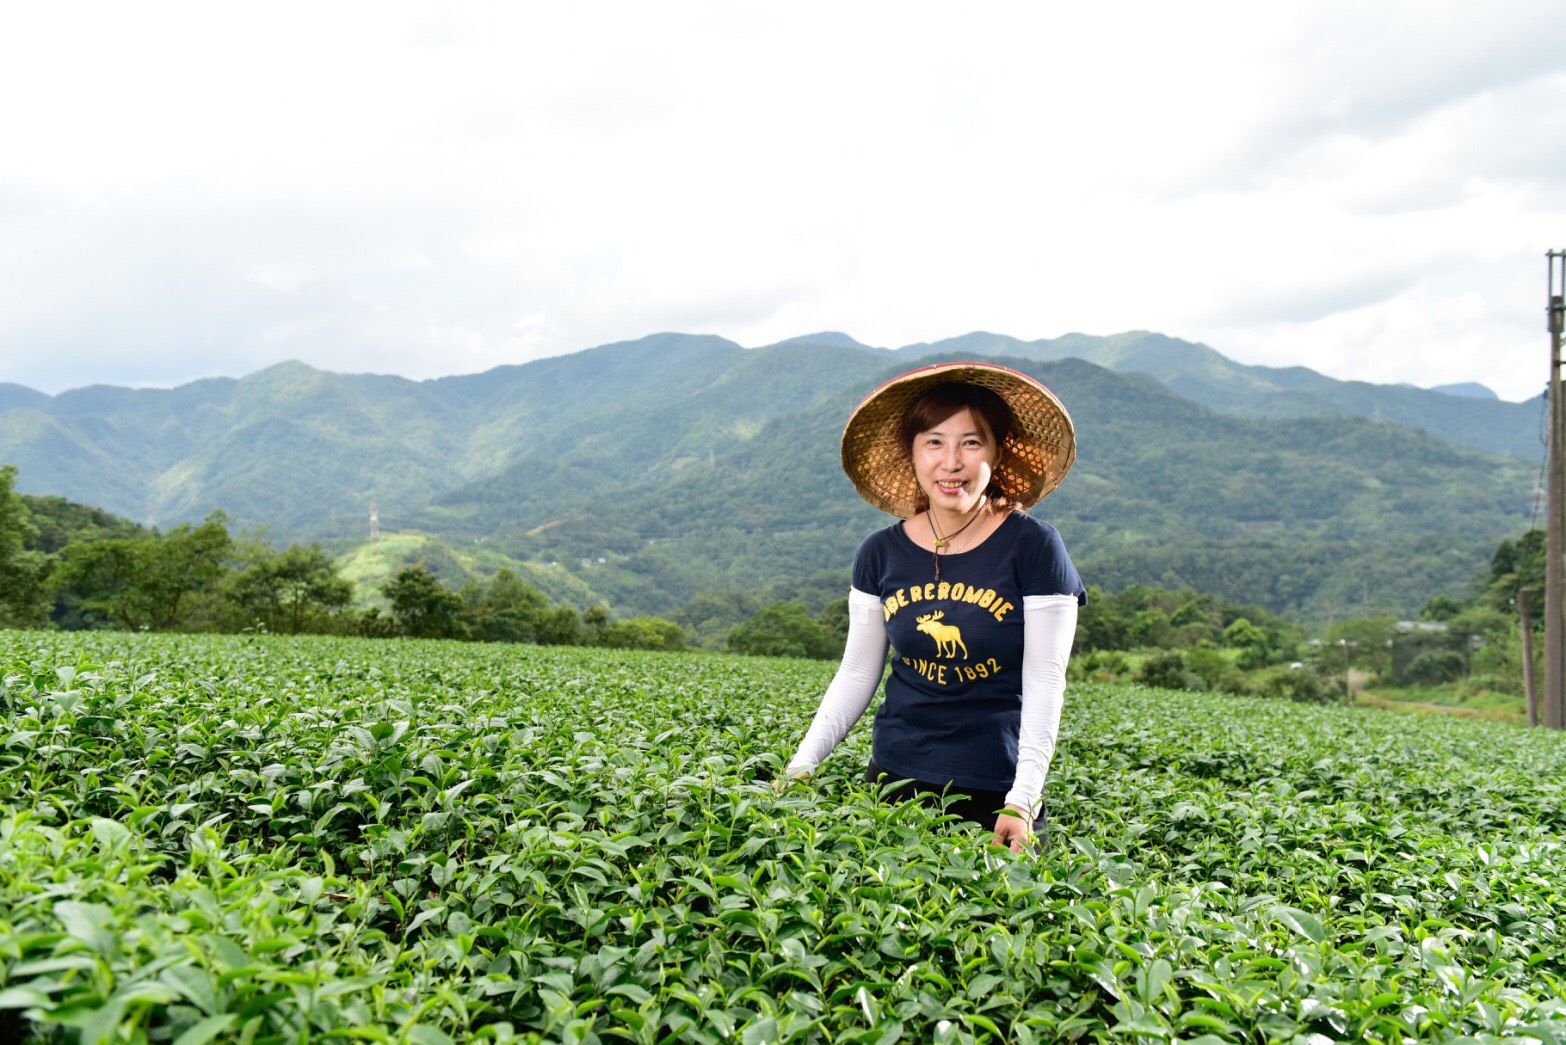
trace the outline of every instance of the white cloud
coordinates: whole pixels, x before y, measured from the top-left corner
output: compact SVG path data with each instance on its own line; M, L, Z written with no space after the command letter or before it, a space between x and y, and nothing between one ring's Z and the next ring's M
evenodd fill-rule
M52 391L84 382L169 383L211 373L243 373L293 355L324 368L428 375L471 370L670 329L718 333L752 345L828 328L888 346L988 328L1022 337L1146 328L1202 340L1245 361L1311 365L1337 376L1430 383L1477 379L1514 398L1532 394L1543 249L1566 245L1566 51L1566 8L1521 0L1492 4L985 5L801 3L773 9L715 3L420 7L381 4L121 7L20 8L0 38L0 92L25 101L0 112L0 377Z

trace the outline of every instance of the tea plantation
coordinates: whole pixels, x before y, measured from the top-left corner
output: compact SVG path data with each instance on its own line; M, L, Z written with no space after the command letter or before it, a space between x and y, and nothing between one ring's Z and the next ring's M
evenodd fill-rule
M1097 685L1074 686L1048 791L1054 821L1046 854L1013 858L921 807L884 805L860 782L869 731L862 725L810 785L775 795L769 783L803 731L832 665L724 657L386 641L0 632L0 1040L170 1041L666 1041L1566 1041L1566 737L1487 723Z

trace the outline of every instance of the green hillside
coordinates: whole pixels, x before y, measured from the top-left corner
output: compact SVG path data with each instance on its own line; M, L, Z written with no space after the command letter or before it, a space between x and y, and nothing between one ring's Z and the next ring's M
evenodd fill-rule
M214 379L167 390L88 387L0 413L0 461L19 465L19 491L64 496L158 526L197 519L222 506L240 527L264 526L280 538L340 539L358 536L374 502L388 528L415 526L415 513L455 490L496 501L496 515L509 515L514 505L616 485L655 460L712 454L747 436L764 418L819 399L884 363L884 356L864 350L831 349L828 361L809 348L749 351L715 336L661 335L475 375L416 382L395 377L331 374L296 363L279 364L240 380ZM613 462L611 471L590 471L582 462ZM669 403L683 404L679 414L664 411Z
M22 500L35 533L26 543L29 549L49 554L57 553L72 541L129 538L143 535L147 532L132 522L96 508L71 502L63 498L22 495Z
M698 481L715 460L739 453L772 419L791 416L824 400L839 401L844 386L858 390L875 382L886 365L884 356L872 352L803 346L743 351L729 359L702 361L699 381L688 376L600 402L572 401L570 418L542 419L540 433L519 444L514 459L500 471L457 487L435 499L428 510L414 514L415 525L486 534L514 533L557 522L573 509L594 503L597 497L617 498L626 486L658 486L677 495L688 482ZM583 556L594 548L580 547Z
M354 606L360 608L386 605L379 591L402 569L419 565L435 574L448 588L459 589L472 580L487 580L503 569L512 571L524 582L544 593L552 602L567 603L581 609L601 600L596 593L569 571L544 563L521 562L480 544L466 545L454 544L418 530L385 534L378 541L361 543L338 555L335 561L340 574L355 584Z
M1008 360L1043 380L1069 404L1079 427L1079 457L1071 478L1035 512L1060 527L1090 583L1184 585L1314 619L1348 606L1411 612L1437 591L1464 591L1498 539L1525 525L1533 474L1521 463L1454 448L1421 433L1364 420L1274 422L1226 417L1182 399L1147 378L1118 374L1075 360L1044 365ZM845 569L864 534L892 520L859 501L838 466L837 435L859 389L804 412L771 420L740 450L686 467L676 489L659 475L613 495L591 500L542 531L523 522L495 529L490 538L519 558L595 562L581 571L587 584L642 612L667 612L703 588L753 589L787 578Z
M819 590L825 572L841 581L859 539L888 520L858 500L837 467L837 440L847 412L872 387L906 367L915 345L894 355L826 334L750 351L717 337L668 334L478 374L423 381L323 373L297 363L165 391L93 387L42 399L10 394L19 405L0 414L0 460L21 465L18 489L65 496L163 527L223 508L239 529L263 529L276 541L320 540L341 554L363 540L371 502L386 532L440 537L451 582L526 563L534 584L561 601L605 600L619 611L669 614L705 588L759 590L793 584ZM1081 430L1078 466L1070 480L1041 510L1061 530L1092 583L1189 586L1310 619L1337 615L1342 607L1410 612L1438 591L1461 593L1500 539L1526 525L1536 465L1462 449L1412 429L1339 412L1327 418L1237 416L1208 408L1152 377L1068 359L1004 358L1062 394ZM1270 395L1261 368L1240 368L1204 347L1141 333L1040 345L979 333L934 348L973 358L988 344L1020 353L1099 353L1121 366L1171 362L1163 379L1208 372L1212 385ZM1462 410L1526 406L1389 388L1381 396L1432 397ZM391 548L367 551L350 569L381 577L392 560ZM432 544L402 550L446 562Z

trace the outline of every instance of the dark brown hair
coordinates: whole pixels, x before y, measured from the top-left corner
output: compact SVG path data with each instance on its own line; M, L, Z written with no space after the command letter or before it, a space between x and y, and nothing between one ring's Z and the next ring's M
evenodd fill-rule
M1005 460L1008 446L1017 428L1015 414L1004 398L989 388L965 382L945 382L931 387L908 405L899 423L899 442L911 462L913 444L918 434L931 430L966 407L988 428L997 451L990 482L985 493L994 508L1006 510L1019 506L1016 497L1003 486L1001 465ZM929 507L921 489L918 498L921 509Z

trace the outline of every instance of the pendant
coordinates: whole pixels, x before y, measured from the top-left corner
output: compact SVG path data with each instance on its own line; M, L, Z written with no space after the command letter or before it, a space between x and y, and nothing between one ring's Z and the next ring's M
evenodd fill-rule
M938 549L947 547L948 541L939 539L934 542L934 547Z

